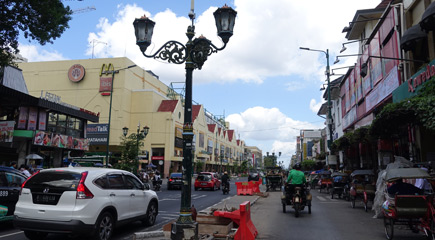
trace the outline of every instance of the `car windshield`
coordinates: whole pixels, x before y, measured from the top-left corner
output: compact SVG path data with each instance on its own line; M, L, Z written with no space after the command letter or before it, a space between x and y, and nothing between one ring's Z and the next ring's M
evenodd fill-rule
M26 188L36 188L51 187L65 190L74 191L77 187L81 177L81 173L76 173L65 171L50 171L48 172L42 172L37 174L30 178L26 184Z
M200 181L210 181L211 179L211 175L198 175L197 179Z
M182 176L182 174L180 173L172 173L171 176L171 178L181 178Z

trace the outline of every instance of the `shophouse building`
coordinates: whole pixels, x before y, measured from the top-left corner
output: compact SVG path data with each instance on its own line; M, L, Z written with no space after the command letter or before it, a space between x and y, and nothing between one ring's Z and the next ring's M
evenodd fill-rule
M140 147L139 154L139 169L144 168L151 163L166 177L171 172L181 172L183 155L183 143L182 134L184 114L183 96L179 94L171 87L161 82L156 74L138 67L129 58L117 58L91 59L61 61L20 63L30 94L36 97L42 97L47 95L56 96L66 103L88 109L99 114L99 124L88 124L89 154L104 156L109 152L109 163L113 163L119 154L119 148L123 135L123 128L128 127L128 134L135 133L145 126L149 127L149 132L144 140L144 146ZM235 164L245 160L245 144L243 140L237 138L234 131L224 119L215 116L207 111L202 105L194 104L192 112L194 135L194 162L196 171L217 171L221 168L229 170ZM84 77L77 77L80 72L84 73Z
M16 162L18 167L23 164L35 168L58 167L62 165L62 160L65 155L78 156L89 150L89 144L86 138L86 126L88 122L98 122L99 118L98 114L83 108L64 103L58 98L52 95L45 95L42 97L35 97L28 94L28 89L24 78L21 69L10 66L0 67L0 165L8 165L12 162Z
M425 120L421 117L417 122L400 114L393 118L387 119L389 115L381 111L392 103L401 103L420 93L417 89L423 89L427 83L433 81L435 72L434 61L435 57L434 42L435 16L435 2L430 0L415 0L397 1L385 0L373 9L358 10L353 18L343 30L349 43L353 42L359 44L359 51L355 53L345 53L351 55L359 55L355 66L350 67L339 83L340 90L339 99L334 97L332 101L339 104L332 104L332 112L338 113L333 120L335 151L340 153L339 161L348 169L366 168L371 169L383 169L389 163L393 161L395 155L404 157L417 163L426 162L435 163L433 131L428 131ZM321 110L321 115L325 114L325 109Z

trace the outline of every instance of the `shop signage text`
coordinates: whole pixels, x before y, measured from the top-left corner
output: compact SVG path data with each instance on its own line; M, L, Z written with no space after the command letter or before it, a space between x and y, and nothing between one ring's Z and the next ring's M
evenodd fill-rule
M415 77L412 77L407 81L408 85L408 92L415 92L416 88L421 85L435 75L435 66L433 62L432 61L432 65L427 65L426 69L421 72L422 73L416 73L419 74Z
M45 95L43 90L41 90L40 100L41 99L42 99L58 104L62 105L66 107L84 112L91 115L98 116L101 114L99 113L95 113L91 111L66 103L62 102L61 98L62 97L57 95L46 91L45 93Z

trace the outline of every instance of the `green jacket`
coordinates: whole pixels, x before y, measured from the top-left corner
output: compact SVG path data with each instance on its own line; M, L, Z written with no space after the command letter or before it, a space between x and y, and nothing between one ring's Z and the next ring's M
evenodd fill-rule
M306 183L306 181L305 174L301 171L297 170L293 170L291 171L290 172L287 181L287 183L296 184L301 184Z

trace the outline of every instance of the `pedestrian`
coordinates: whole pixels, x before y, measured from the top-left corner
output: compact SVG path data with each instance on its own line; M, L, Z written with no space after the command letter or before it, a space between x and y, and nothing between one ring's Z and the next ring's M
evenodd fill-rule
M31 173L29 171L29 167L27 165L23 164L21 165L19 170L25 175L28 177L32 176L31 175Z
M17 163L14 161L12 161L10 165L10 169L11 168L17 169Z
M143 172L143 177L142 175L143 181L144 183L148 183L149 181L149 176L146 170L144 171Z

